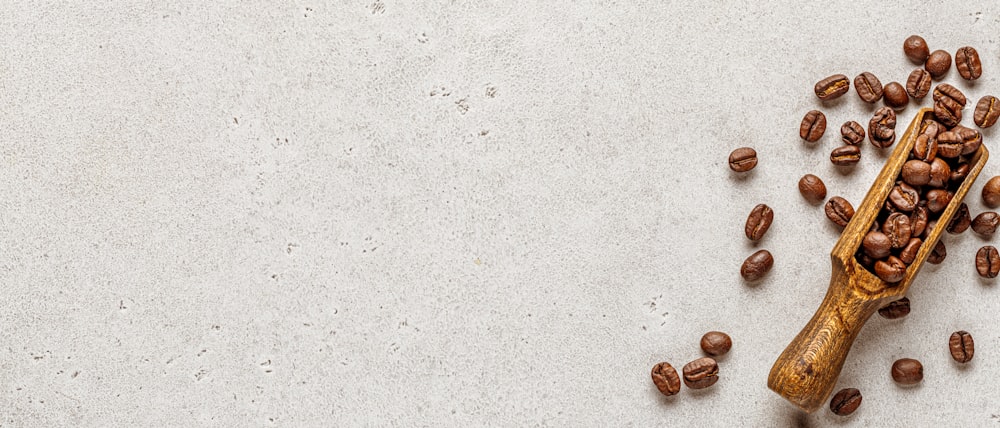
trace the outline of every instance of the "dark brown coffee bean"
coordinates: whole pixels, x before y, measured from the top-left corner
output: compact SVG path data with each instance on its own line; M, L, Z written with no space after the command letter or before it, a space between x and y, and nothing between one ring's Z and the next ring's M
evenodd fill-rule
M900 250L899 257L901 261L908 266L914 262L919 251L923 241L917 237L911 237L908 243Z
M887 319L896 319L904 317L910 313L910 301L907 297L903 297L886 305L878 310L879 315Z
M987 237L993 235L996 231L998 226L1000 226L1000 216L997 212L988 211L979 214L972 220L971 225L974 232Z
M855 213L856 212L850 202L839 196L834 196L828 200L824 208L827 218L837 225L845 228Z
M899 182L890 192L889 199L896 208L900 211L908 213L913 211L920 199L919 192L911 186L903 182Z
M869 138L874 146L881 148L885 148L891 146L895 141L895 135L896 115L892 108L888 107L882 107L876 111L869 123L869 128L868 130Z
M850 88L850 81L847 76L840 74L835 74L824 79L816 83L814 90L817 97L824 101L837 98L848 92Z
M732 341L729 335L725 333L717 331L710 331L701 337L700 345L703 351L707 354L714 357L723 355L729 352L732 346Z
M978 130L958 125L949 131L956 134L960 140L962 145L961 154L964 155L970 155L976 152L982 144L983 140L982 134Z
M900 174L904 182L912 186L922 186L928 184L930 181L930 171L931 167L929 163L919 160L914 159L906 162L903 166Z
M925 197L927 201L927 207L930 213L936 214L941 212L945 209L952 199L952 195L947 191L943 189L933 189L928 191L927 190Z
M993 126L1000 117L1000 105L997 98L991 95L988 95L981 98L977 104L974 113L974 121L976 125L982 128L987 128Z
M932 81L930 74L926 71L920 68L913 70L909 76L906 83L906 91L909 96L910 97L918 101L924 98L930 90Z
M939 264L944 261L947 255L946 247L943 241L939 240L926 259L928 263L935 264Z
M930 73L933 79L939 80L946 75L951 65L951 56L946 51L940 50L936 50L930 54L924 66L926 70Z
M837 148L832 151L830 157L832 164L840 166L851 166L856 164L860 161L861 153L859 146L851 145L846 145Z
M800 137L809 142L814 142L820 139L824 133L826 128L826 118L824 114L817 110L811 110L805 115L800 124Z
M685 385L692 389L701 389L709 387L716 383L718 378L719 367L715 360L709 357L703 357L686 364L683 368L683 380Z
M946 227L946 232L953 234L959 234L967 230L972 223L971 216L967 204L962 203L949 222Z
M951 159L956 158L961 155L963 148L963 143L961 138L957 133L950 131L939 134L937 141L938 150L937 151L937 156L943 158Z
M884 281L891 284L896 283L903 280L905 276L907 267L899 258L890 255L886 259L875 261L875 274Z
M767 232L773 221L773 210L765 204L758 204L753 208L746 221L745 226L745 235L752 241L758 241L763 238L764 234Z
M865 254L874 259L881 259L889 255L892 248L892 244L890 238L880 231L870 231L864 236L862 243L862 248Z
M967 162L960 162L952 171L950 178L950 182L957 185L961 183L968 175L971 169L971 165Z
M920 134L917 138L915 142L911 153L914 159L929 162L933 160L936 156L937 150L936 134L934 138L926 134Z
M873 74L869 72L864 72L855 77L854 83L856 91L862 100L869 103L874 103L883 97L883 87L879 79Z
M848 121L843 124L841 128L842 141L846 145L858 145L865 140L865 131L862 125L855 121Z
M940 132L944 127L938 122L930 115L926 115L920 125L920 130L919 134L923 135L927 135L931 140L935 140Z
M924 65L930 55L928 46L925 40L921 37L917 35L912 35L904 41L903 47L904 53L909 60L914 63L920 65Z
M926 241L930 235L935 229L938 223L938 219L928 220L927 226L923 234L919 237ZM928 212L930 215L929 211Z
M889 84L885 85L883 98L886 105L898 110L904 108L909 101L909 98L905 89L902 85L897 82L890 82Z
M957 69L961 77L966 80L976 80L982 75L982 66L978 52L972 47L967 46L958 49L955 56L956 69Z
M805 199L813 204L821 202L826 198L827 192L826 186L820 178L812 174L806 174L799 180L798 187L800 192Z
M987 181L982 190L982 197L983 201L988 207L993 208L1000 206L1000 176L994 176Z
M738 172L744 172L752 170L758 163L757 153L753 148L745 147L739 148L732 151L729 157L729 165L732 170Z
M932 98L935 102L945 98L950 98L963 108L967 104L967 99L965 95L957 88L947 83L939 83L934 89Z
M862 401L862 396L859 390L855 388L845 388L836 393L831 400L830 404L830 408L833 413L840 416L846 416L852 414L860 405Z
M870 271L874 269L875 260L866 254L865 255L863 251L859 251L856 255L856 259L858 262L860 264Z
M965 363L970 362L974 355L974 342L972 337L967 331L961 330L952 333L949 339L949 349L952 357L956 362Z
M945 187L951 178L951 169L947 162L940 158L936 158L930 163L931 167L931 178L928 184L929 186L938 188Z
M923 369L922 364L917 360L908 358L904 358L895 361L892 366L891 375L894 381L902 385L911 385L919 383L923 378Z
M773 257L769 251L763 249L754 253L747 258L741 266L741 274L744 279L749 282L757 281L767 274L773 266Z
M882 231L890 240L892 248L902 248L910 241L911 230L909 218L906 214L900 213L893 213L888 216L882 227Z
M978 250L975 259L976 269L980 276L986 278L995 278L1000 272L1000 254L994 246L984 246Z
M925 205L919 204L918 205L911 214L910 218L912 235L918 237L923 236L928 223L928 212Z
M679 392L681 385L681 381L675 369L668 362L662 362L655 365L651 372L652 380L654 384L661 393L666 396L673 396Z
M942 99L933 103L933 110L934 114L942 124L950 127L955 126L962 121L962 106L960 105L954 100L950 98L942 98Z

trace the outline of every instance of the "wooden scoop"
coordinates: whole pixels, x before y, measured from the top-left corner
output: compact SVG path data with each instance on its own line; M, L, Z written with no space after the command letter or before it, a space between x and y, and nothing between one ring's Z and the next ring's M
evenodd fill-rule
M778 358L771 370L768 380L768 387L807 412L813 412L825 403L836 383L851 346L863 325L875 311L889 302L904 296L917 274L988 159L988 151L983 144L970 160L970 171L919 250L915 260L907 269L904 279L898 284L888 284L868 271L855 260L855 254L890 193L918 135L924 117L932 114L932 109L925 108L920 110L908 127L832 251L832 276L826 296L812 318Z

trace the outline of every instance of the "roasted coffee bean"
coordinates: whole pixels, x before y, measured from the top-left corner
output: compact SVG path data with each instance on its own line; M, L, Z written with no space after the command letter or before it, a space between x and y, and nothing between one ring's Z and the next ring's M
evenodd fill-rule
M856 213L850 202L839 196L834 196L828 200L824 208L825 213L828 219L839 226L846 227L852 217Z
M896 319L904 317L910 313L910 301L907 297L903 297L886 305L878 310L879 315L887 319Z
M700 345L703 351L707 354L714 357L723 355L729 352L732 346L732 341L729 335L725 333L717 331L710 331L701 337Z
M826 186L820 178L812 174L806 174L799 180L798 187L800 192L805 199L813 204L821 202L826 198L827 192Z
M885 148L891 146L895 141L895 135L896 115L892 108L888 107L882 107L876 111L869 123L869 128L868 130L869 138L874 146L881 148Z
M859 264L860 264L870 271L874 269L875 260L866 254L862 251L856 254L856 258Z
M930 90L932 80L930 74L926 71L920 68L913 70L909 76L906 83L906 91L909 96L910 97L918 101L924 98Z
M941 123L949 127L957 125L962 119L962 106L958 104L958 102L950 98L943 98L938 101L934 101L933 108L934 115L936 116Z
M958 49L955 56L956 69L957 69L961 77L966 80L976 80L982 75L982 66L978 52L972 47L967 46Z
M932 99L935 101L939 101L946 98L950 98L963 107L967 104L967 98L958 88L946 83L939 83L934 89Z
M917 237L911 237L908 243L900 250L899 257L901 261L908 266L914 262L919 251L923 241Z
M1000 254L994 246L984 246L978 250L975 259L976 268L979 275L985 278L995 278L1000 272Z
M883 87L879 79L873 74L869 72L864 72L855 77L854 83L856 91L862 100L869 103L874 103L883 97Z
M758 163L757 153L753 148L745 147L739 148L732 151L729 157L729 165L732 170L738 172L745 172L753 169Z
M953 234L959 234L967 230L972 223L971 216L967 204L962 203L949 222L946 227L946 232Z
M888 216L882 227L882 231L890 240L892 248L901 248L907 244L910 240L911 230L909 218L906 214L900 213L893 213Z
M760 240L768 230L773 221L773 211L767 204L758 204L753 208L746 221L745 226L745 234L748 239L755 242Z
M951 56L946 51L940 50L934 50L928 57L924 65L925 69L930 73L933 79L939 80L946 75L951 65Z
M906 162L903 166L900 174L904 182L912 186L922 186L928 184L930 181L930 171L931 167L929 163L919 160L914 159Z
M939 264L944 261L947 255L946 247L943 241L939 240L926 259L928 263L935 264Z
M911 234L918 237L923 236L928 223L928 212L925 204L918 204L918 205L911 214L910 220L911 224Z
M936 156L949 159L956 158L961 155L963 148L963 142L960 136L956 133L951 131L940 133L937 139L938 150Z
M891 284L896 283L903 280L905 276L907 266L897 257L891 255L884 259L876 261L874 271L877 276L884 281Z
M928 202L927 207L930 212L936 214L942 212L951 201L952 195L947 191L943 189L934 189L927 191L925 197Z
M673 396L679 392L681 385L681 381L675 369L668 362L662 362L655 365L651 372L652 379L654 384L661 393L666 396Z
M925 229L924 233L919 237L922 239L927 240L930 235L935 229L939 220L935 219L933 220L929 220Z
M950 177L950 182L956 184L960 184L968 175L971 169L971 165L967 162L960 162L952 171Z
M849 166L857 164L860 160L861 154L860 147L853 145L846 145L837 148L832 151L830 157L832 163L839 166Z
M886 105L898 110L904 108L909 101L909 98L905 89L902 85L896 82L890 82L889 84L885 85L883 98Z
M983 143L983 138L981 133L977 130L958 125L950 131L959 136L962 142L962 148L961 155L970 155L976 152Z
M921 66L927 61L930 54L928 46L925 40L921 37L917 35L912 35L904 41L903 47L904 53L910 61Z
M852 414L860 405L862 401L862 396L859 390L855 388L845 388L836 393L831 400L830 404L830 408L833 413L839 416L846 416Z
M936 158L930 163L931 167L931 173L930 171L931 178L928 184L929 186L938 188L945 187L951 178L951 169L947 162L940 158Z
M814 90L817 97L824 101L837 98L848 92L850 88L850 81L847 76L840 74L835 74L824 79L816 83Z
M912 385L920 382L923 378L923 368L921 363L914 359L904 358L895 361L892 366L891 375L894 381L902 385Z
M843 124L841 128L842 141L846 145L858 145L863 142L866 134L863 126L855 121L848 121Z
M773 266L773 257L769 251L762 249L750 255L744 262L741 267L741 274L744 279L749 282L753 282L758 280L768 273Z
M800 137L809 142L814 142L820 139L824 133L826 128L826 118L824 114L817 110L811 110L805 115L800 124Z
M979 214L972 220L971 225L974 232L987 237L993 235L996 231L998 226L1000 226L1000 216L997 212L988 211Z
M988 207L993 208L1000 206L1000 176L994 176L987 181L982 190L982 197L983 201Z
M874 259L881 259L889 255L892 248L892 243L889 237L880 231L870 231L864 236L862 243L862 248L865 254Z
M977 104L974 113L974 121L976 125L982 128L987 128L993 126L1000 117L1000 103L997 98L991 95L988 95L981 98Z
M915 188L903 182L899 182L890 192L888 197L892 204L894 206L900 211L908 213L913 211L920 199L920 194Z
M943 126L929 115L925 117L921 123L920 130L919 134L923 135L927 135L931 140L935 140L940 132L943 128Z
M701 389L709 387L716 383L718 378L719 367L715 360L709 357L703 357L688 363L682 368L684 385L692 389Z
M927 162L931 162L936 157L937 149L936 134L933 138L927 134L920 134L915 141L911 154L914 159Z
M974 342L972 337L967 331L961 330L952 333L949 339L949 349L952 357L956 362L965 363L970 362L974 355Z

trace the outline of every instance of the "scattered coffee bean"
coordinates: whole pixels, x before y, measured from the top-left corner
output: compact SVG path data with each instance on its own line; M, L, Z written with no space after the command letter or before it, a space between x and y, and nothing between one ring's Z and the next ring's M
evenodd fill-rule
M865 254L874 259L881 259L889 255L892 248L892 244L890 238L880 231L869 231L862 240L862 247Z
M758 280L768 273L773 266L773 257L769 251L762 249L750 255L744 262L741 267L741 274L744 279L749 282L753 282Z
M979 78L982 73L982 66L978 52L972 47L967 46L958 49L955 56L956 69L957 69L961 77L966 80L974 80Z
M950 98L963 107L967 104L967 97L957 88L947 83L939 83L934 89L932 98L935 102L945 98Z
M912 35L904 41L903 47L904 53L909 60L915 64L922 65L927 61L930 54L928 46L925 40L921 37L917 35Z
M830 404L830 408L833 413L840 416L846 416L852 414L860 405L862 401L862 396L859 390L855 388L845 388L836 393L831 400Z
M946 231L951 234L960 234L969 228L972 223L972 219L967 204L962 203L949 222L946 227Z
M732 341L729 335L725 333L717 331L710 331L701 337L700 345L703 351L707 354L714 357L723 355L729 352L732 346Z
M909 358L904 358L895 361L892 366L891 375L894 381L902 385L912 385L921 382L923 378L923 368L921 363L917 360Z
M910 301L907 297L903 297L886 305L878 310L879 315L887 319L896 319L904 317L910 313Z
M994 176L987 181L982 190L982 197L983 201L988 207L993 208L1000 206L1000 176Z
M869 72L863 72L856 77L854 81L856 91L861 99L868 103L874 103L883 97L883 87L879 79L873 74Z
M943 262L947 255L946 247L943 241L939 240L926 259L928 263L935 264L939 264Z
M891 82L884 86L884 96L885 105L886 105L895 109L901 109L905 107L909 101L908 95L904 87L900 84L896 82Z
M981 98L977 104L974 113L974 123L981 128L988 128L994 125L1000 117L1000 105L997 98L991 95L988 95Z
M926 192L927 207L930 212L936 214L942 212L950 202L952 198L952 194L944 189L933 189Z
M898 257L890 255L886 259L875 261L875 273L879 278L888 283L896 283L904 279L906 272L906 264L901 261Z
M936 157L937 150L936 133L933 138L926 134L922 134L917 137L914 143L911 153L915 160L930 162Z
M987 237L993 235L996 231L997 227L1000 226L1000 216L997 212L988 211L979 214L972 220L971 225L974 232Z
M895 135L896 115L891 107L882 107L876 111L869 123L869 128L868 130L869 138L874 146L881 148L885 148L891 146L895 141Z
M947 126L956 126L962 119L962 112L963 106L959 105L956 101L950 98L944 98L939 101L934 101L933 107L933 111L935 115L941 123Z
M749 240L756 242L760 240L768 230L773 221L773 210L765 204L758 204L753 208L746 221L745 226L745 234Z
M978 250L975 259L976 268L979 275L985 278L995 278L1000 272L1000 254L994 246L984 246Z
M901 170L901 176L904 182L912 186L922 186L928 184L930 181L930 172L931 168L930 164L921 160L914 159L905 162Z
M810 110L804 117L800 125L800 137L809 142L814 142L820 139L824 133L826 128L826 118L824 114L817 110Z
M908 266L914 262L923 242L919 237L911 237L908 243L900 250L899 257L902 262Z
M683 368L683 380L685 385L692 389L702 389L711 386L717 382L718 378L719 367L715 360L709 357L703 357L686 364Z
M675 369L668 362L661 362L654 366L651 373L652 379L654 384L661 393L666 396L672 396L678 393L680 389L681 383L680 379Z
M835 74L824 79L816 83L814 90L817 97L824 101L837 98L848 92L850 88L850 81L847 76L840 74Z
M859 146L853 145L846 145L837 148L832 151L830 157L832 164L839 166L851 166L856 164L860 161L861 153Z
M930 74L924 70L919 68L912 71L906 82L906 91L909 97L919 101L927 95L930 89L932 81Z
M826 186L820 178L812 174L806 174L799 180L798 185L799 191L806 200L812 203L817 203L821 202L826 198L827 192Z
M951 65L951 57L948 52L941 50L936 50L930 54L924 65L925 69L930 73L933 79L939 80L946 75Z
M952 357L956 362L965 363L970 362L974 355L974 342L972 337L967 331L961 330L952 333L949 339L949 349Z
M827 218L837 225L845 228L855 213L856 212L850 202L839 196L834 196L828 200L824 208Z
M841 128L842 141L846 145L858 145L863 142L866 134L862 125L855 121L848 121L843 124Z
M745 147L739 148L732 151L729 157L729 165L732 170L738 172L744 172L752 170L758 163L757 153L753 148Z

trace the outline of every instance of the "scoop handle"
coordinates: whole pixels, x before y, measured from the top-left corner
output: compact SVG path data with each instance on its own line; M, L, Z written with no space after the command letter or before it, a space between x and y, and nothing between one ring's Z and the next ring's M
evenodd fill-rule
M846 358L854 341L863 325L878 308L878 301L863 299L850 285L850 276L835 266L827 294L812 318L779 357L771 369L768 380L768 387L806 412L811 412L823 406L836 384Z

